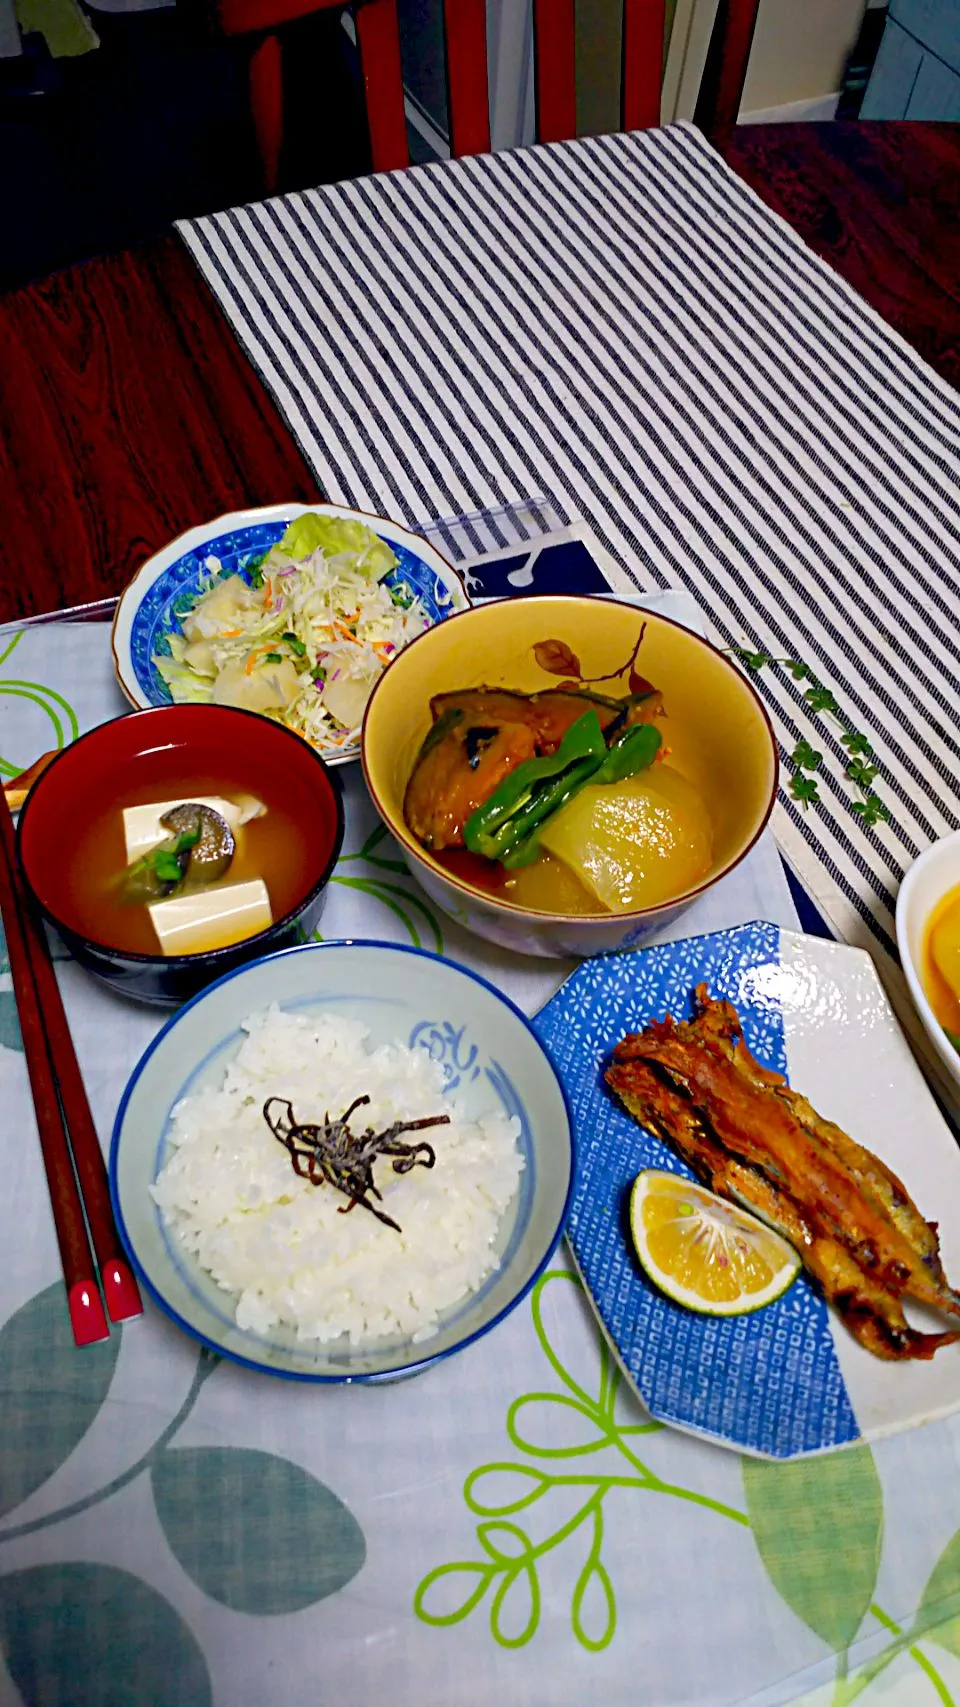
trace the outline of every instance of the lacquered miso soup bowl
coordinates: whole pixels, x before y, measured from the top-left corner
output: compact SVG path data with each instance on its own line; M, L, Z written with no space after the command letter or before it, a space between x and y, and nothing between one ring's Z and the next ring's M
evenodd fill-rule
M344 834L340 785L311 746L284 727L252 712L210 705L182 705L136 711L96 727L65 749L37 778L21 810L17 834L18 859L26 885L42 914L55 928L74 958L87 970L126 996L172 1007L245 962L302 940L316 926ZM136 797L137 801L184 799L183 779L206 777L225 786L205 788L207 795L232 791L282 806L297 874L290 904L266 927L228 946L181 954L133 952L110 939L110 930L90 907L75 857L79 827Z
M752 848L766 825L776 796L778 769L776 742L763 703L737 666L714 646L667 618L603 597L533 596L488 603L453 617L415 640L382 677L369 701L362 736L362 763L372 800L425 892L442 911L475 934L523 954L549 957L590 956L638 945L734 869ZM558 687L560 678L542 668L533 649L547 638L560 641L576 655L583 678L602 678L624 665L637 641L642 625L646 625L636 667L662 693L667 713L667 740L683 752L680 767L702 794L713 828L712 862L697 882L656 905L629 912L578 915L545 912L518 905L456 876L421 845L403 819L404 794L423 740L432 726L430 700L436 694L480 686L535 692ZM617 696L628 693L627 676L599 690Z

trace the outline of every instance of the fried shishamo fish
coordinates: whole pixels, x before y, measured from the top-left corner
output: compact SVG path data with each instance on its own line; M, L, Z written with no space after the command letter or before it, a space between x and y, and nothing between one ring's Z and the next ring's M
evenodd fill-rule
M960 1338L960 1330L932 1334L917 1331L906 1321L901 1300L907 1298L960 1318L960 1299L947 1282L940 1260L936 1225L925 1221L901 1182L879 1159L818 1113L782 1076L757 1064L745 1045L738 1013L730 1003L712 999L703 983L695 991L698 1013L692 1022L659 1021L619 1042L605 1076L607 1083L637 1121L670 1143L711 1190L757 1213L796 1247L806 1268L844 1318L857 1340L875 1355L889 1360L930 1359L938 1348Z

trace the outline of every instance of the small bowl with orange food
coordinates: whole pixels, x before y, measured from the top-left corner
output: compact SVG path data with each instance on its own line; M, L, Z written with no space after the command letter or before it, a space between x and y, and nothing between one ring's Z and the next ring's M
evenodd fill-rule
M960 830L935 842L909 869L899 890L896 912L897 941L903 969L912 998L931 1043L954 1085L960 1088Z
M303 940L318 921L344 832L340 785L313 748L278 723L240 709L203 705L141 710L100 725L71 744L37 777L22 808L16 836L21 873L33 900L79 963L119 992L156 1005L174 1006L248 960Z
M477 935L520 953L550 957L587 956L636 946L733 869L755 844L770 816L777 788L777 749L770 722L753 687L730 658L677 622L611 598L549 595L491 602L454 616L412 642L377 683L367 709L361 738L364 773L374 804L425 891L444 912Z

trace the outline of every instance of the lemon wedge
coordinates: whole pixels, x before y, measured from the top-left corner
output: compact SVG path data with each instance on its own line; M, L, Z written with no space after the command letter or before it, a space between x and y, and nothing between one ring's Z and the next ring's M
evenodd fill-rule
M720 1199L701 1186L678 1175L653 1169L641 1172L633 1184L630 1201L630 1225L636 1253L648 1277L672 1300L696 1312L724 1317L758 1310L781 1296L794 1281L802 1264L794 1248L757 1218Z

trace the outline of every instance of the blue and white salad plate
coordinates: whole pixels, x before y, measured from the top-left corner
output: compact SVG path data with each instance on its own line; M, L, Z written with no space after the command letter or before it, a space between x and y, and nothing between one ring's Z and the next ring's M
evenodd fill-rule
M307 1381L338 1382L389 1380L412 1374L468 1345L494 1327L525 1295L555 1250L567 1214L573 1177L572 1123L562 1084L531 1024L510 1001L478 975L426 951L383 943L358 941L309 944L250 963L210 986L169 1020L135 1068L116 1115L108 1168L116 1223L141 1283L177 1325L222 1355L264 1372ZM325 1343L298 1339L293 1327L260 1332L237 1326L233 1297L218 1286L165 1223L149 1191L170 1155L170 1112L183 1097L222 1084L227 1067L242 1046L244 1021L276 1004L283 1010L314 1016L325 1012L360 1021L368 1028L368 1049L396 1041L423 1050L442 1068L444 1086L470 1121L499 1110L517 1119L524 1164L517 1192L500 1223L495 1248L500 1266L440 1318L439 1330L429 1338L396 1338L360 1347L345 1339Z
M577 1142L577 1169L567 1235L577 1265L611 1346L633 1388L654 1418L748 1454L779 1459L809 1455L902 1430L960 1409L960 1343L942 1348L931 1362L885 1363L861 1348L803 1273L782 1298L754 1313L725 1319L696 1314L669 1301L647 1280L632 1253L623 1211L635 1175L647 1166L690 1174L668 1145L642 1130L606 1092L602 1071L616 1042L657 1018L692 1016L691 990L700 981L738 1007L748 1045L762 1064L784 1073L824 1117L836 1122L893 1168L926 1218L938 1222L944 1268L955 1284L960 1278L960 1150L925 1084L867 952L758 923L582 964L533 1022L557 1066L573 1107ZM943 1328L944 1321L907 1305L914 1325Z
M112 637L114 668L121 690L136 708L171 704L171 694L153 659L169 651L169 633L179 631L181 619L192 606L203 584L209 582L211 559L223 574L238 574L247 580L296 517L311 512L362 522L393 548L399 564L383 579L389 588L405 587L419 599L430 624L471 605L461 576L427 541L394 522L345 507L319 502L310 505L289 503L234 512L183 533L144 563L121 595L114 618ZM359 744L324 755L330 765L348 762L359 757Z

